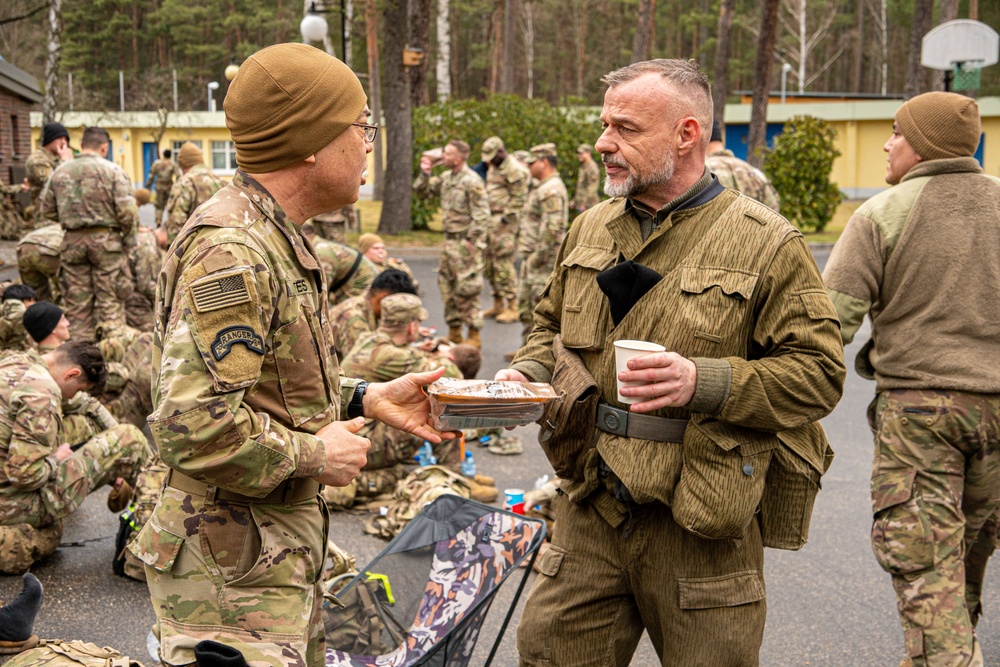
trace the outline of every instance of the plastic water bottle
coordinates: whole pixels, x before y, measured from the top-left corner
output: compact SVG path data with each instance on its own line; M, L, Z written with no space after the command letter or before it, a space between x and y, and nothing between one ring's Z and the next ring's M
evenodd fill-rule
M471 479L476 475L476 466L472 451L466 451L464 459L461 464L461 471L464 476Z
M437 463L437 459L433 454L431 443L429 441L425 440L423 444L418 451L416 457L419 466L433 465Z

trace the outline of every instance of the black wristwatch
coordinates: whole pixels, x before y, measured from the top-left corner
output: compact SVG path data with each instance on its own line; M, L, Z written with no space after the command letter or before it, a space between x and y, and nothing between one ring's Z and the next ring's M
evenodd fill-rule
M356 386L350 402L347 408L347 418L351 419L364 416L363 399L369 384L362 381Z

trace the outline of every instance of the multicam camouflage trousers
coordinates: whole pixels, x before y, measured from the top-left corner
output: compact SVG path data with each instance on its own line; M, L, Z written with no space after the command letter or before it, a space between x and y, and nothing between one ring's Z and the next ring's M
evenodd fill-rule
M151 456L151 451L146 437L134 425L120 424L93 437L57 466L55 477L39 490L0 497L0 525L11 525L23 523L36 527L44 527L62 519L78 509L88 494L120 477L133 485L142 467Z
M978 536L1000 507L1000 396L937 390L891 390L880 393L869 409L870 422L875 433L875 452L871 485L874 518L872 532L873 549L880 566L892 575L907 653L915 667L959 667L983 665L975 639L967 591L967 562L972 574L986 566ZM972 591L973 613L978 614L978 591Z
M480 330L484 326L480 304L480 296L483 286L483 265L482 252L470 242L459 238L446 238L443 245L438 270L438 282L444 304L444 314L449 326L460 326L464 324L473 330Z
M532 252L527 254L520 267L520 277L517 292L519 318L523 325L522 336L522 345L524 345L533 327L533 311L539 302L545 286L552 272L555 257L548 253Z
M168 202L172 183L171 185L165 188L155 187L155 194L154 202L155 210L155 218L156 226L159 227L163 222L163 213ZM157 186L158 186L160 179L157 177Z
M167 486L152 516L128 549L146 564L146 579L157 620L154 629L161 643L161 662L169 666L194 664L194 646L202 640L211 639L239 649L249 665L320 667L325 664L324 628L321 614L322 582L330 514L320 496L284 505L216 502Z
M60 288L64 299L65 313L70 322L73 337L79 339L95 339L97 322L122 326L126 324L124 303L133 290L133 283L121 235L117 229L91 228L76 230L67 230L61 250Z
M517 276L514 265L514 255L516 243L517 229L516 224L504 221L504 217L500 214L492 214L489 229L487 246L484 254L485 266L485 276L492 286L494 296L512 301L517 297Z
M59 255L49 248L24 241L17 246L17 255L18 269L22 282L35 290L39 300L58 302L58 275L60 264Z

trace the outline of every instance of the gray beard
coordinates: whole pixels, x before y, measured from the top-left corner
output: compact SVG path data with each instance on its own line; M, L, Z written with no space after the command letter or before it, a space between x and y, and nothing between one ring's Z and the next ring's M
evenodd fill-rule
M646 193L653 188L664 184L671 180L674 174L674 163L670 154L665 154L664 163L658 171L646 176L638 176L630 173L626 179L619 183L613 183L606 175L604 183L604 193L610 197L636 197ZM622 163L611 161L607 162L616 166L627 166Z

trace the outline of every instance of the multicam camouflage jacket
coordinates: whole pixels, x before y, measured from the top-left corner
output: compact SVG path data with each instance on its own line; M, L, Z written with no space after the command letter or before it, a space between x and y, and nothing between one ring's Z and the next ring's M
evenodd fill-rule
M61 163L59 158L43 148L39 148L30 155L25 164L25 175L28 181L31 200L37 218L39 204L43 189L54 171Z
M28 351L32 346L23 324L23 317L26 307L20 299L7 299L0 304L0 350Z
M573 201L576 208L582 211L587 209L599 203L600 199L599 189L600 183L600 170L596 162L592 159L581 164L579 168L577 184Z
M529 195L520 228L518 242L524 249L529 262L528 273L537 273L547 268L543 280L547 278L566 232L568 221L568 197L566 188L558 173L554 173L540 183Z
M92 153L82 153L72 160L62 164L54 171L41 199L39 220L49 220L57 222L66 230L94 227L107 227L119 229L127 244L132 242L138 223L138 212L130 179L122 169L112 162Z
M262 497L289 477L316 477L325 467L325 448L316 431L339 418L341 404L351 398L356 382L341 382L325 295L327 288L318 258L270 194L248 175L238 170L232 182L197 210L168 253L158 279L156 324L154 330L151 432L165 464L195 478L244 495Z
M371 261L357 250L345 245L329 241L317 236L313 238L312 245L321 264L328 290L330 305L336 305L352 297L364 294L380 271Z
M341 364L346 374L370 382L387 382L411 372L423 372L445 367L447 377L462 378L456 366L447 358L426 353L407 344L398 344L393 341L391 335L381 330L363 335Z
M339 358L344 358L349 354L363 334L374 332L378 324L373 309L364 294L345 300L332 309L331 314L333 325L335 344Z
M167 218L165 224L167 235L167 242L172 243L183 226L196 208L208 200L220 189L225 186L225 181L214 173L204 164L196 164L185 173L173 184L166 205Z
M779 211L779 199L777 193L771 185L766 175L760 170L746 162L734 156L733 151L724 150L709 154L706 160L706 166L719 180L722 185L738 191L776 211Z
M162 158L155 161L151 168L148 176L145 182L145 187L149 188L155 180L155 188L158 193L169 193L175 181L182 174L179 166L170 159ZM166 202L157 202L161 205Z
M442 208L442 229L449 234L465 234L467 240L483 248L490 219L490 207L483 180L466 164L457 172L447 171L439 176L430 177L422 173L414 180L413 187L421 196L440 195Z
M33 230L24 235L18 243L19 248L22 244L32 244L38 247L39 254L59 257L62 243L66 231L57 223L51 223Z
M499 167L490 165L487 172L486 181L486 189L491 213L512 217L515 223L525 204L531 180L530 172L516 160L509 155L501 163Z

